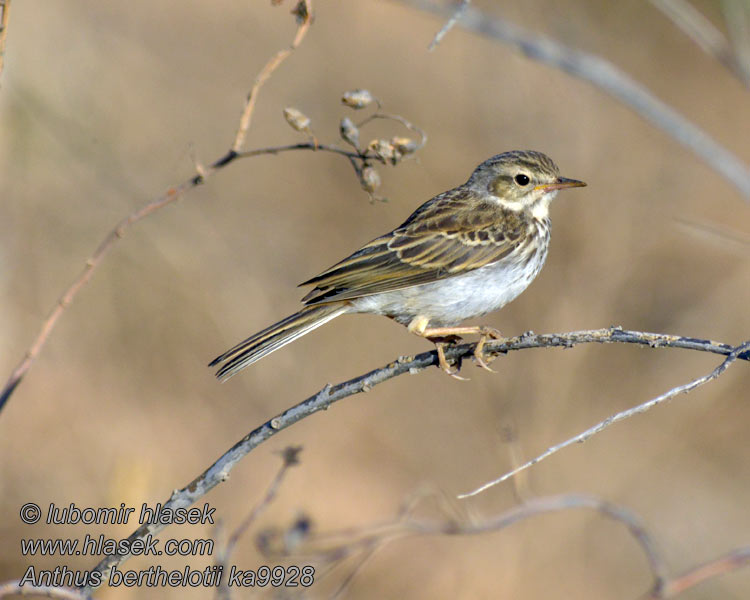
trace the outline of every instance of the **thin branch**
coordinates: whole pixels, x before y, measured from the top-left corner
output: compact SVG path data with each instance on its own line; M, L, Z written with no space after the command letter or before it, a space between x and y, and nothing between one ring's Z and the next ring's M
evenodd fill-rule
M432 51L442 40L445 35L452 29L468 8L472 0L461 0L459 5L455 10L449 19L437 33L428 47L428 51Z
M709 579L746 567L750 562L750 545L746 547L734 550L718 558L690 569L684 573L665 581L661 589L656 586L648 598L655 600L673 598L685 591Z
M349 151L330 144L315 143L311 141L292 144L262 148L240 152L236 154L236 158L246 158L261 155L272 155L288 151L303 150L309 150L336 153L351 159L371 159L375 157L367 153L362 154L357 152Z
M281 431L319 411L328 409L333 403L356 394L369 391L377 385L395 377L408 373L416 373L430 366L437 366L439 362L436 350L409 357L401 357L390 364L336 385L327 384L322 390L264 423L249 433L226 452L207 469L181 490L176 490L162 506L172 509L190 506L214 487L227 480L231 471L240 460L261 444ZM547 347L569 347L584 343L628 343L655 348L661 347L680 348L719 354L729 357L723 364L723 371L736 359L750 361L750 344L735 348L729 345L711 341L673 335L621 330L620 327L558 334L534 334L530 332L521 336L488 342L483 349L489 354L498 354L516 350ZM118 566L129 558L130 554L117 554L105 557L94 569L102 573L102 582L107 580L113 566ZM449 360L458 361L473 355L476 344L464 344L447 348L445 354ZM138 528L127 538L131 542L150 534L154 536L163 529L164 525L157 523L147 523ZM92 592L91 588L83 588L88 593Z
M500 531L518 522L546 514L575 509L588 509L625 526L644 554L653 580L652 588L643 598L650 600L667 600L712 578L746 567L750 562L750 546L737 549L676 576L670 576L668 565L655 540L640 517L626 508L595 496L580 494L567 494L545 497L533 498L497 515L479 520L465 516L458 517L443 511L444 520L430 521L412 516L413 507L407 511L402 510L390 521L362 527L323 532L307 539L305 550L294 555L295 559L339 562L359 554L362 564L375 552L392 542L411 537L436 535L453 536L478 535ZM354 571L347 576L339 589L345 589L362 566L357 564Z
M241 151L245 141L250 124L258 93L260 89L282 62L292 54L301 43L309 29L312 19L312 8L309 0L300 0L296 9L299 20L299 26L291 46L276 53L266 64L256 78L253 86L247 98L246 103L240 118L240 123L231 149L237 153Z
M87 600L91 597L75 589L62 587L46 586L35 586L28 583L21 584L21 580L14 580L0 584L0 598L20 596L32 596L52 598L58 600Z
M646 557L654 581L653 590L662 589L669 580L667 564L642 520L629 510L595 496L579 494L565 494L531 499L497 515L482 519L456 519L446 515L446 519L430 521L409 516L405 518L399 516L389 522L353 531L349 529L339 532L329 532L308 540L308 546L313 546L309 551L294 558L308 560L322 556L341 561L357 553L368 554L394 541L417 536L466 536L479 535L501 531L519 522L546 514L575 509L593 510L605 517L625 526ZM342 542L333 546L325 539L334 537L343 538ZM319 549L314 548L317 542Z
M729 36L733 50L735 62L740 73L740 77L747 87L750 87L750 4L745 0L722 0L722 5L725 22L729 31Z
M0 0L0 75L3 73L5 50L7 34L8 30L9 16L11 0Z
M477 495L525 470L567 447L577 443L582 443L615 423L645 412L664 402L682 393L687 393L717 378L737 359L739 355L750 350L750 340L734 349L721 364L716 367L713 371L690 382L673 388L663 394L624 411L618 412L577 435L549 448L544 452L519 466L495 479L484 484L470 492L459 495L459 498L466 498Z
M569 74L588 81L611 95L691 150L705 162L729 181L750 201L750 168L734 154L667 104L657 98L646 88L610 62L597 56L570 48L541 34L533 33L502 19L489 16L471 7L467 7L460 21L461 26L516 48L529 58L559 69ZM408 5L440 15L446 14L446 8L430 0L400 0Z
M230 536L225 546L217 554L215 564L226 568L235 546L248 529L275 499L279 489L290 468L299 464L299 456L302 446L289 446L281 452L283 462L273 479L260 502L254 506L246 517ZM217 591L217 597L226 599L230 598L229 583L227 579L221 581Z
M360 128L372 121L376 119L392 120L400 123L406 128L420 136L420 141L417 145L417 149L421 149L427 143L427 134L421 129L400 115L388 114L390 113L374 112L356 125Z
M235 530L230 537L227 544L227 556L229 555L238 541L245 533L250 526L274 500L282 483L290 468L299 464L299 454L302 448L299 446L291 446L282 451L283 462L276 475L269 486L262 500L253 508L245 519Z
M748 74L744 73L741 66L736 57L730 44L722 32L703 14L686 0L651 0L652 4L669 18L672 22L698 45L703 51L729 69L734 75L738 76L745 85L749 84Z
M207 168L197 167L195 175L178 186L171 188L162 196L148 203L123 219L106 236L92 255L88 258L82 271L58 299L49 315L42 324L41 330L21 361L13 371L0 393L0 412L35 361L59 319L81 289L86 285L109 252L134 224L181 198L185 193L202 184L209 177L241 156L237 149L244 143L258 91L281 61L299 45L308 29L311 21L311 12L309 0L302 0L296 11L300 13L300 6L305 6L292 46L276 55L266 66L256 80L241 117L234 143L230 151ZM272 148L257 150L243 155L271 154L286 150L306 148L310 144L301 144L288 147ZM7 18L8 0L5 0L3 18ZM347 155L344 151L332 148L328 150ZM0 34L0 42L4 41L5 28Z

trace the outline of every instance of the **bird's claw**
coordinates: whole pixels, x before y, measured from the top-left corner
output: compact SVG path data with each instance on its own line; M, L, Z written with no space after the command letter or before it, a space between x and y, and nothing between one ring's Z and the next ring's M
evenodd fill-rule
M473 355L478 366L492 373L496 373L496 371L489 367L485 359L483 349L485 344L488 339L502 339L503 336L499 330L489 327L484 326L479 329L480 338L475 347ZM489 361L495 360L495 355Z
M439 367L447 374L453 378L462 381L468 381L469 379L459 375L459 368L451 368L446 358L443 343L436 343L437 350L439 363Z

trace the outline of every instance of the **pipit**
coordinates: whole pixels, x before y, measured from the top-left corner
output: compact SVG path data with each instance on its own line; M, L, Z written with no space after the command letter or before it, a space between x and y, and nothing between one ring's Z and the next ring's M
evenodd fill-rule
M539 273L547 256L550 235L549 204L560 189L585 186L584 182L559 176L559 169L549 157L536 151L513 151L497 155L479 164L466 183L436 196L419 207L402 225L368 243L348 257L300 285L315 285L302 300L305 305L300 311L257 333L213 360L209 366L222 365L215 375L224 381L242 369L337 317L349 313L368 313L384 315L407 327L409 331L436 343L440 367L447 373L458 377L446 360L444 345L471 334L481 336L473 355L480 366L487 368L481 349L488 337L499 337L499 332L489 327L459 325L462 321L498 310L521 294Z

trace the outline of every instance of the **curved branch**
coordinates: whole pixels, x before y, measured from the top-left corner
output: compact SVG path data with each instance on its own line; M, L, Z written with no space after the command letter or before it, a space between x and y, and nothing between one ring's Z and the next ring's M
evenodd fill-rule
M503 19L491 16L463 4L457 9L463 12L459 22L463 27L516 48L529 58L548 65L585 80L611 95L691 150L705 162L729 181L750 201L750 169L734 154L667 104L657 98L646 88L610 62L595 55L570 48L548 37L524 29ZM453 11L430 0L401 0L406 4L423 10L442 15Z
M259 89L278 66L301 42L310 25L311 19L310 0L301 0L294 12L298 17L298 29L292 45L276 54L266 65L258 76L248 97L242 114L231 150L208 167L197 166L195 175L180 185L169 189L160 197L148 203L123 219L107 234L93 254L88 258L82 271L58 299L54 307L43 323L39 333L21 361L12 372L0 394L0 412L31 367L62 314L78 293L88 282L105 257L132 225L179 199L187 192L201 184L209 177L241 156L239 150L245 140ZM1 5L4 9L2 15L2 30L0 30L0 44L4 44L5 24L8 15L9 0L0 0ZM244 154L248 156L264 153L272 154L282 150L272 148ZM301 149L307 145L297 145L292 149ZM2 46L0 45L0 61L2 57ZM340 150L329 150L343 153Z
M329 407L335 402L362 392L368 392L375 386L395 377L408 373L415 373L439 363L436 350L409 357L401 357L390 364L336 385L327 384L322 390L264 423L246 435L202 473L181 490L175 490L163 506L170 509L188 507L229 477L229 473L240 460L265 441L297 422ZM711 341L673 335L623 330L619 327L557 334L536 334L529 332L521 336L488 342L484 347L485 353L498 354L516 350L547 347L569 347L584 343L630 343L653 348L665 347L680 348L719 354L727 357L720 368L724 370L737 359L750 361L750 342L738 347ZM102 573L102 582L107 580L112 567L121 565L131 555L117 554L106 557L94 569ZM457 361L473 355L476 344L462 344L445 350L446 358ZM159 533L165 526L158 523L147 523L135 530L128 538L129 542ZM84 593L91 593L91 588L84 588Z
M200 172L178 186L171 188L162 196L149 202L119 222L105 237L94 252L86 261L82 271L58 299L53 309L44 321L40 331L20 362L12 372L0 393L0 412L14 391L35 361L61 316L80 291L89 281L108 253L133 225L155 212L177 201L186 193L204 183L206 179L238 159L264 155L272 155L287 151L306 150L329 152L341 155L350 159L366 159L371 158L369 154L360 154L344 150L335 146L309 142L255 149L239 153L231 151L208 167L199 169Z
M733 350L721 364L716 367L713 371L686 384L675 387L658 396L629 409L617 413L609 417L577 435L549 448L544 452L495 479L484 484L472 491L458 496L462 499L477 495L527 469L565 448L576 443L582 443L615 423L647 411L661 403L674 397L681 393L687 393L717 378L742 354L746 355L750 347L750 342L746 342Z

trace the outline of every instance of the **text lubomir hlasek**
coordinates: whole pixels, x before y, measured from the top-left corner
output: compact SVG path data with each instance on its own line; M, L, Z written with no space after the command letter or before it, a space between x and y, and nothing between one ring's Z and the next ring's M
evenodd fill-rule
M135 511L135 507L127 507L122 502L119 507L97 508L79 508L73 503L66 507L59 507L52 503L48 507L46 524L127 524L131 516ZM202 508L196 507L191 508L183 507L169 508L158 502L153 508L143 502L139 515L138 524L160 524L164 525L177 524L214 524L213 514L216 509L211 507L206 502Z

